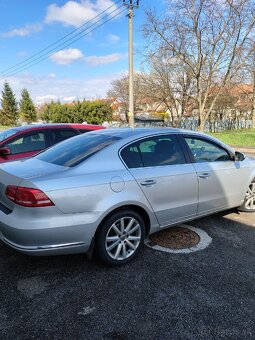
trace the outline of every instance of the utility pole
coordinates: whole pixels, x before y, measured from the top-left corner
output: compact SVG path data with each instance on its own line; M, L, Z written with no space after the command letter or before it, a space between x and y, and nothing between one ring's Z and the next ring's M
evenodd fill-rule
M139 0L123 0L124 6L125 4L128 8L128 15L127 15L129 23L129 35L128 33L129 39L129 110L128 114L129 122L130 127L133 128L135 127L134 122L134 86L133 77L134 73L133 56L133 19L134 15L133 11L134 9L139 7Z

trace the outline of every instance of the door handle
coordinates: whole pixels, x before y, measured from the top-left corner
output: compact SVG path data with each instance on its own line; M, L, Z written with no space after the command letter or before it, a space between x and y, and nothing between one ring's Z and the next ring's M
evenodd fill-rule
M210 173L202 173L204 174L201 174L200 173L199 178L204 179L208 179L210 175L208 174Z
M142 186L150 186L156 184L156 180L146 180L140 183Z

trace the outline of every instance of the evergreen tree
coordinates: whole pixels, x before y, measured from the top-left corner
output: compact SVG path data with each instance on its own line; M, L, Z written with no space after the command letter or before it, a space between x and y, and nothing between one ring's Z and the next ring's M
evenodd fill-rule
M36 110L33 102L27 89L23 89L21 93L20 108L20 115L23 121L30 123L36 121Z
M2 93L1 104L2 108L0 112L0 124L3 125L14 125L17 123L18 115L17 102L14 94L8 82L4 82L4 87Z

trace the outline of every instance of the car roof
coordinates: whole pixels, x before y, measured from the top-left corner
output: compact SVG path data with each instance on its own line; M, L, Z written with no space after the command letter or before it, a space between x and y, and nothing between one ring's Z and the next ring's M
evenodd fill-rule
M189 130L180 129L174 128L164 128L160 127L158 128L134 128L136 129L128 128L112 128L94 132L96 133L104 134L108 134L116 137L125 138L144 136L155 134L170 133L190 133L203 136L207 136L205 134Z
M134 128L136 129L128 128L109 128L103 131L96 131L96 133L100 133L112 135L117 136L115 137L127 138L135 136L143 135L166 132L172 132L172 133L177 131L177 129L171 128Z
M195 137L201 137L221 145L223 147L228 149L233 152L232 148L219 140L205 133L196 131L183 129L158 127L159 128L134 128L136 129L128 128L115 128L95 131L89 132L92 133L109 135L120 138L123 142L123 139L128 142L129 142L138 137L143 137L160 134L185 134L192 135Z
M99 125L88 124L84 124L66 123L47 123L43 124L33 124L25 125L14 127L11 129L19 132L37 129L49 129L54 128L69 127L79 129L89 129L93 130L100 129L104 129L104 127Z

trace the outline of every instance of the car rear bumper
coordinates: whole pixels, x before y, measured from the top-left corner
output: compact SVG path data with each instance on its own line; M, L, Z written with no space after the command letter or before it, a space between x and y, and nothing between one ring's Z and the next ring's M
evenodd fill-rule
M22 253L24 254L37 256L57 255L66 254L85 253L89 250L89 246L82 242L75 242L71 243L46 245L30 246L26 246L14 243L6 238L0 234L0 238L4 243L17 251Z
M34 218L30 215L30 219L22 218L22 216L18 219L14 212L8 215L7 215L0 211L0 238L5 244L22 253L30 255L50 255L82 253L86 253L89 249L97 227L97 223L90 221L95 218L95 214L86 213L81 216L77 216L65 215L61 214L57 216L45 219L39 218Z

